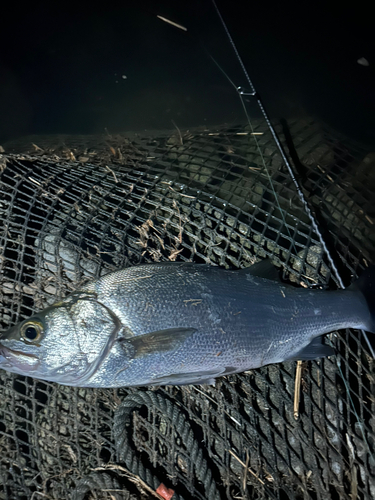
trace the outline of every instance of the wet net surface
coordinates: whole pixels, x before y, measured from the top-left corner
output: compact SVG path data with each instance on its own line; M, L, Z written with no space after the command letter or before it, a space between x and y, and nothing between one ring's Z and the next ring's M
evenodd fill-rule
M242 374L217 379L215 386L99 390L65 387L0 371L0 499L60 498L153 498L155 490L163 498L211 499L215 498L276 499L371 498L375 496L375 365L361 332L347 330L330 336L339 354L336 358L303 363L298 420L293 413L296 362L274 365ZM229 268L245 267L266 256L299 286L335 285L327 259L266 125L257 121L252 132L246 126L155 135L151 137L123 136L36 138L7 145L0 159L0 232L1 300L0 317L2 329L9 327L79 287L84 281L120 268L145 262L182 260L209 263ZM345 283L373 261L375 242L375 153L308 120L297 120L278 129L298 173L298 177L328 243Z

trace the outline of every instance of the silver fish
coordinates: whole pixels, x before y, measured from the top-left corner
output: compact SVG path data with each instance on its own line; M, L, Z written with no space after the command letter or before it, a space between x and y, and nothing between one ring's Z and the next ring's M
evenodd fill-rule
M231 271L212 266L187 263L156 263L137 266L111 273L87 285L32 317L0 334L0 367L12 372L73 386L92 387L110 387L155 385L212 384L217 377L294 359L313 359L334 354L333 348L323 344L320 336L338 329L350 327L375 332L375 325L372 311L374 302L375 273L372 267L357 282L346 290L332 291L312 290L295 287L265 277L265 264L261 263L242 270Z

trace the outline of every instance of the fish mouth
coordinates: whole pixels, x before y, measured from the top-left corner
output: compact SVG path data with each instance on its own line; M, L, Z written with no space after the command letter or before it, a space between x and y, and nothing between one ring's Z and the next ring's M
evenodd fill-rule
M12 349L0 343L0 357L3 357L5 361L4 363L0 358L0 366L10 370L11 371L23 372L28 371L32 371L36 370L40 362L38 356L30 353L26 353L18 350Z

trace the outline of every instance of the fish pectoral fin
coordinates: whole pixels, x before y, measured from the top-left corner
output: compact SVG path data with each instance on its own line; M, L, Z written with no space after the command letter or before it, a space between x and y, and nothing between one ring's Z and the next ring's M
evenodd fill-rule
M224 369L216 369L214 370L202 371L196 372L184 373L172 374L160 377L155 378L150 381L151 384L160 385L202 385L206 384L209 385L215 385L215 378L221 375L224 375Z
M139 335L129 339L123 340L123 345L131 346L133 352L132 357L137 358L151 354L161 352L172 351L197 331L195 328L171 328L169 329L161 330L141 335Z
M303 361L304 360L312 360L329 356L335 355L335 350L331 347L327 345L323 344L323 337L316 337L313 341L291 357L285 360L295 360L295 361L299 360Z

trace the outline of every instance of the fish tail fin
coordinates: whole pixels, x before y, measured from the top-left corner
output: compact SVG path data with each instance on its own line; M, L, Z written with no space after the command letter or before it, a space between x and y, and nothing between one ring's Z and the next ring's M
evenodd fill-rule
M370 315L370 320L368 321L369 325L366 325L366 330L370 332L375 333L375 265L368 268L360 275L359 279L354 282L348 289L354 291L360 291L364 297L366 301Z

